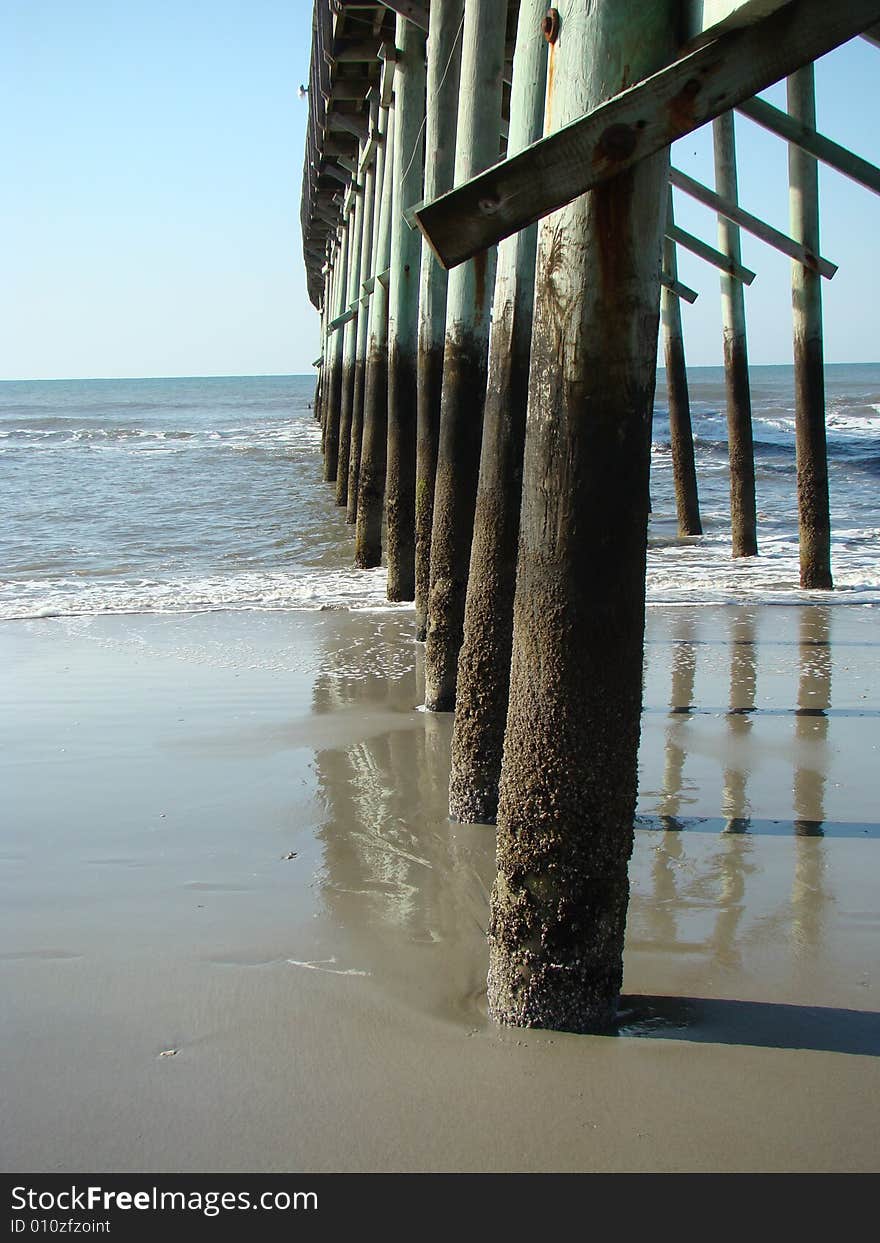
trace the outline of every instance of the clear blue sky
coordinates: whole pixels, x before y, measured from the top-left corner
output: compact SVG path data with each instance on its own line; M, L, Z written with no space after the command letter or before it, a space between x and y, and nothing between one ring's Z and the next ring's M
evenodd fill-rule
M299 83L307 81L311 0L0 0L0 107L2 111L0 378L24 378L308 372L317 351L317 320L305 294L298 221L306 103L297 97ZM831 361L880 360L878 232L880 200L831 171L822 171L823 253L842 267L825 289L827 358ZM880 164L880 50L858 40L821 61L818 71L820 129ZM744 237L744 261L760 273L746 297L752 362L790 361L789 266L786 259ZM739 120L741 197L745 206L787 230L786 154L784 143ZM680 275L702 295L684 314L688 361L694 365L720 362L720 315L716 272L683 255ZM711 183L710 133L707 129L676 146L675 162ZM710 212L678 200L679 222L714 243L715 222Z

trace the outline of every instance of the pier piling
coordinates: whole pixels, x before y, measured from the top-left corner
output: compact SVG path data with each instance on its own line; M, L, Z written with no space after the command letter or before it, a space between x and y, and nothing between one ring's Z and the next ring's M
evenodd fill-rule
M430 557L430 581L426 641L426 705L429 710L449 711L454 708L458 657L463 635L464 612L480 457L483 408L486 390L488 340L496 255L493 247L454 269L448 282L439 438ZM498 160L500 148L501 112L507 13L507 0L467 0L465 8L456 139L455 182L463 181Z
M640 724L651 419L656 373L662 243L669 153L662 151L545 218L540 224L510 689L498 815L497 874L490 905L489 1013L504 1023L579 1031L602 1030L613 1024L621 980ZM645 6L636 0L600 0L590 6L558 0L558 35L548 72L548 128L556 129L667 62L673 51L678 6L672 1Z
M344 334L338 330L330 332L328 344L329 366L328 404L325 414L324 447L324 481L336 484L338 467L339 436L343 381L343 356ZM334 272L334 309L331 319L342 315L345 310L348 274L349 229L346 221L338 230L339 241Z
M509 684L526 413L538 226L533 225L499 244L493 306L480 467L466 600L463 642L459 658L450 786L450 816L465 822L495 823ZM549 44L537 36L546 10L545 0L521 0L513 66L508 154L513 154L537 139L542 133Z
M394 108L388 110L383 148L381 201L376 252L376 275L370 302L365 378L363 429L358 487L355 552L355 564L363 569L380 565L382 552L382 530L387 444L387 400L388 366L387 338L388 304L386 271L390 255L391 217L394 209L392 148L394 129Z
M343 328L342 371L335 500L337 505L346 507L348 483L352 417L355 387L355 362L358 316L356 314L347 320ZM360 288L361 254L365 214L365 198L362 184L355 174L351 183L352 201L348 217L349 243L348 269L345 310L349 310L358 303Z
M378 152L383 142L383 131L386 113L379 106L376 97L370 107L371 131L366 150L361 158L364 165L364 211L360 269L357 293L358 303L352 410L350 430L349 460L346 508L346 522L352 524L356 523L358 484L362 436L366 357L369 320L369 298L364 295L365 286L374 272L374 245L381 199L376 190L376 179Z
M661 319L663 339L671 449L679 536L693 536L702 535L689 396L681 316L680 301L665 285L661 292ZM669 236L670 228L674 226L673 194L670 186L668 197L663 266L665 274L673 280L678 280L676 244Z
M417 380L417 427L415 521L415 615L417 640L425 641L428 599L430 586L430 556L443 369L443 357L448 277L426 240L422 238L419 304ZM427 108L426 112L424 194L429 200L451 188L453 182L463 20L463 0L432 0L427 50Z
M804 588L832 589L830 519L825 414L821 276L801 263L792 262L792 291L795 391L797 486L799 523L800 585ZM812 253L819 254L818 168L816 159L794 143L789 146L790 209L792 235ZM816 124L814 68L807 64L787 79L787 92L789 115L815 131Z
M399 15L396 28L397 56L395 75L394 206L391 231L388 344L388 404L386 493L388 598L395 601L415 599L415 501L417 370L417 334L421 238L405 219L404 209L421 199L423 180L425 101L425 31Z
M729 454L732 557L755 556L758 552L754 456L744 294L742 283L729 273L721 271L724 366L727 397L728 450ZM713 122L716 187L718 194L736 204L738 199L734 120L732 112L726 112ZM741 264L740 227L726 216L718 214L719 249L734 263Z

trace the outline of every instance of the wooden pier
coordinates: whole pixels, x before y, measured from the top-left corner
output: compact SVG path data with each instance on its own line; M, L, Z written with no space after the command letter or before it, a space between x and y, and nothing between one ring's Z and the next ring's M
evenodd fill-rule
M812 62L858 35L880 44L880 0L556 0L556 8L534 0L315 0L301 222L309 297L322 317L315 413L321 422L325 477L356 530L352 559L362 568L387 563L389 599L415 601L417 638L426 640L426 707L455 713L449 810L456 820L497 824L498 863L489 930L489 1008L499 1022L582 1031L613 1025L621 979L640 723L651 431L658 344L664 344L679 533L697 539L701 529L680 305L697 297L678 278L679 247L719 270L726 382L733 557L760 555L744 290L757 276L742 264L739 233L744 229L791 258L798 495L802 588L833 589L825 433L821 284L837 270L820 252L817 162L825 162L879 194L880 170L818 131ZM737 196L736 110L778 135L789 151L790 236L752 214ZM669 164L670 143L709 123L714 131L715 183L707 187ZM697 238L675 223L674 198L683 193L717 212L718 239ZM780 79L788 82L785 112L754 96Z

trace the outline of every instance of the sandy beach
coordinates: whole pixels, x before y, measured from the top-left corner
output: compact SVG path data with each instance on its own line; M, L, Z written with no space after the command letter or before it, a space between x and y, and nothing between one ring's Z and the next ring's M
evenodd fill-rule
M2 715L2 1167L11 1171L876 1170L880 1164L880 909L876 767L880 761L880 638L873 606L651 608L648 616L639 809L625 965L625 1024L616 1038L498 1029L485 1017L486 915L494 862L492 829L447 821L450 717L417 711L424 692L410 611L229 612L6 622L0 628Z

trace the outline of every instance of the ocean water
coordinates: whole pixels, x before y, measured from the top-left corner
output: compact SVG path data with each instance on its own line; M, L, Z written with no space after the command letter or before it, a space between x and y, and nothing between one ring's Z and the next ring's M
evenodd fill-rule
M311 409L313 377L0 382L0 619L103 614L334 607L361 609L394 608L385 601L385 572L353 569L353 533L321 477L320 434ZM689 372L704 537L685 541L677 539L664 379L659 376L653 438L648 603L714 604L734 601L880 603L880 365L829 365L826 382L835 592L800 592L798 585L793 377L790 366L751 369L759 517L759 557L731 561L723 377L722 369L698 368Z

